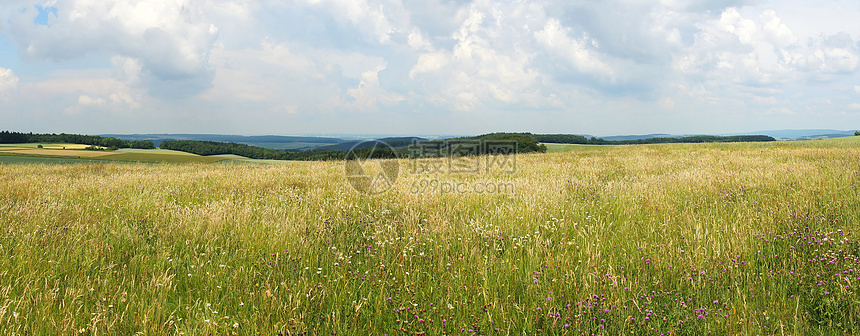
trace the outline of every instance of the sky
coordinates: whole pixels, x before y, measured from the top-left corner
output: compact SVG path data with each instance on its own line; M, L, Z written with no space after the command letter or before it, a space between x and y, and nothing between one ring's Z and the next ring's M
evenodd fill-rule
M3 0L0 4L0 129L26 132L117 133L324 134L478 134L492 132L563 133L601 135L666 133L673 134L714 134L750 132L758 130L826 128L844 130L860 129L860 6L859 1L629 0L584 1L394 0Z

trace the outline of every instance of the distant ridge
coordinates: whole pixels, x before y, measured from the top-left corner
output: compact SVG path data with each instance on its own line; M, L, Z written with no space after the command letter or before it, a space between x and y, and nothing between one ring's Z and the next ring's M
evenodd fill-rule
M328 143L334 143L343 142L344 140L338 138L324 137L291 136L269 135L254 135L250 136L238 135L210 134L113 134L109 135L100 135L114 137L121 139L136 140L187 140L208 141L227 142L273 142L277 143L282 142L305 142Z
M610 141L631 140L638 140L654 138L674 138L681 137L681 135L659 134L648 134L646 135L624 135L612 136L602 137L602 139Z
M355 136L342 135L344 137L326 136L243 135L179 133L175 134L100 134L99 136L116 138L129 141L142 140L152 141L156 147L164 140L189 140L238 143L273 149L298 151L320 148L347 151L363 141L357 139L374 139ZM764 135L781 140L810 140L845 137L854 135L854 130L816 129L786 129L782 130L769 130L739 133L718 134L718 136ZM599 137L606 141L634 141L661 138L680 138L700 135L691 134L675 135L663 133L654 133L641 135L619 135ZM421 141L449 138L446 136L380 136L374 138L378 141L383 141L398 147L414 140ZM594 137L590 135L578 135L587 139Z
M347 151L354 149L369 147L373 146L376 142L383 142L393 147L402 147L411 145L413 141L427 141L428 139L417 137L390 137L388 138L383 138L365 141L349 141L333 145L318 147L320 149L327 149Z
M854 135L854 131L849 131L829 129L786 129L782 130L768 130L743 133L723 134L726 135L761 134L784 140L804 140L819 139L834 138L852 136Z
M113 134L109 135L103 135L125 140L150 140L158 147L161 141L170 140L189 140L200 141L229 142L253 145L265 148L280 149L307 149L336 144L344 142L342 139L330 137L294 136L266 135L254 135L250 136L238 135L210 134ZM298 147L288 145L303 144Z

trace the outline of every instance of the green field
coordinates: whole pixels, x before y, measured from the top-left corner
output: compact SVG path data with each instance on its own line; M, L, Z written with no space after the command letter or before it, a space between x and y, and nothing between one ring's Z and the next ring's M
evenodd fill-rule
M153 163L161 162L178 163L209 163L228 159L228 158L208 156L208 157L193 155L178 155L171 153L147 153L144 152L140 153L118 153L98 158L103 160L118 161L148 162Z
M96 151L82 150L87 145L66 144L36 144L5 144L0 147L0 163L15 163L20 162L43 163L76 163L75 160L80 160L84 162L101 161L157 163L161 162L172 163L211 163L229 159L228 157L218 156L212 156L206 157L178 151L155 149L150 150L136 149L121 149L113 152L105 151ZM44 147L38 149L39 145Z
M330 335L706 335L835 335L860 333L860 137L800 142L637 145L623 146L555 146L556 153L517 155L515 173L494 170L478 174L409 173L410 161L400 160L402 171L392 191L371 197L352 191L340 162L284 162L280 164L134 163L90 163L78 165L0 164L0 334L173 335L275 335L281 334ZM488 192L490 184L512 186L502 192ZM484 188L445 189L458 184Z
M36 156L8 155L0 151L0 164L20 164L24 163L47 164L65 164L84 163L103 162L97 160L73 158L48 157Z
M591 151L595 150L599 151L604 150L615 146L611 145L591 145L569 144L545 143L544 144L547 148L548 153L562 152L573 151Z

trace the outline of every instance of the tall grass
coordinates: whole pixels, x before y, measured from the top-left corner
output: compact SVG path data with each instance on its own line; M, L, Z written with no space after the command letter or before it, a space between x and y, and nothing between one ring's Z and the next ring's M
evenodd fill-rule
M756 144L689 144L633 146L518 156L516 173L432 175L432 179L457 183L495 182L512 184L516 189L502 194L411 192L409 186L425 176L403 173L395 188L380 196L364 196L349 188L340 162L292 162L274 165L138 164L0 165L0 334L133 334L160 335L237 334L353 334L357 335L514 334L816 334L857 333L860 317L858 231L860 224L860 143L843 140Z

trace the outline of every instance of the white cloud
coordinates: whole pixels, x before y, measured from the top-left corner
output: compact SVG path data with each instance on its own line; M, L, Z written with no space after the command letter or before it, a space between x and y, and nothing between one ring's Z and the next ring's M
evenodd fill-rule
M662 108L666 108L667 109L672 108L675 106L675 102L673 99L669 98L664 98L660 100L659 104Z
M209 52L218 35L218 29L208 20L202 7L194 0L146 0L133 2L93 0L70 0L56 3L57 17L51 17L49 26L33 25L34 6L42 5L42 1L31 2L30 8L24 7L10 15L5 27L24 55L37 60L66 61L90 55L111 57L118 56L137 61L139 74L133 74L156 95L173 96L186 96L196 94L210 85L214 70L208 64Z
M772 10L767 10L761 15L762 23L762 27L763 39L769 41L774 45L782 48L794 45L798 42L798 37L794 35L787 25L781 22L781 19L777 17L776 12Z
M793 115L796 113L795 112L788 108L784 107L781 107L777 108L773 108L769 110L764 114L768 115Z
M541 8L528 4L517 4L511 7L487 1L476 1L466 10L460 27L450 35L450 40L454 45L449 48L442 48L420 54L415 64L409 71L409 77L419 84L415 91L426 95L426 101L444 105L456 111L470 111L490 105L533 103L535 98L536 80L540 75L531 65L531 46L525 43L518 45L517 41L523 34L520 28L532 20L539 20L543 15Z
M9 91L16 89L18 86L19 78L15 75L11 69L7 69L0 67L0 94Z
M606 79L610 82L614 80L614 74L612 69L605 63L598 58L596 54L591 51L589 47L596 44L593 40L589 39L587 35L578 40L574 39L568 37L568 30L563 28L558 20L551 19L546 22L544 29L533 34L537 40L554 55L566 60L575 68L579 71L602 79Z
M348 95L353 98L352 102L344 104L346 106L363 110L369 109L375 107L377 103L384 104L389 104L404 101L405 97L399 95L394 93L390 93L380 88L378 75L380 71L384 70L386 66L380 66L375 69L363 73L361 81L357 88L347 90Z
M93 98L87 95L81 95L78 100L78 104L84 106L102 106L106 104L106 100L103 98Z
M776 105L778 102L775 97L771 96L753 96L752 98L755 103L766 105Z
M676 57L675 68L687 74L704 75L711 78L720 77L731 82L745 84L761 85L787 82L794 77L790 54L796 49L797 38L786 25L781 22L774 11L768 9L756 19L744 18L736 8L729 8L722 13L719 19L705 22L695 36L695 41L687 48L687 52Z
M847 34L823 35L801 38L793 32L792 27L777 15L777 11L770 9L759 10L728 8L717 18L701 23L692 43L675 56L673 68L681 76L680 82L699 86L711 96L725 103L736 99L735 108L744 109L758 105L771 107L763 115L772 116L797 116L804 111L809 111L818 99L814 95L828 95L824 90L817 92L812 89L797 89L811 83L835 82L849 79L858 70L858 40ZM817 109L832 109L836 107L815 105ZM800 109L798 104L807 105Z
M407 35L409 13L405 11L403 5L400 1L370 0L299 0L299 3L330 12L335 17L364 32L376 42L385 44L390 43L393 35Z
M860 59L854 52L841 48L827 48L827 49L816 51L815 55L821 62L820 70L824 73L831 74L851 73L857 70Z
M732 128L814 115L820 124L852 102L833 93L860 92L860 26L846 24L860 11L847 0L836 0L824 4L735 0L625 0L589 1L393 0L68 0L52 2L58 9L45 26L33 24L37 5L51 5L43 0L9 0L0 5L0 31L18 50L1 50L2 56L19 54L19 59L0 68L0 90L6 99L5 111L63 111L78 116L111 116L129 124L130 115L143 115L163 121L151 127L182 124L176 120L219 128L200 131L227 131L242 124L245 132L290 132L277 125L289 125L298 131L368 132L350 118L396 120L402 123L450 130L450 125L416 122L447 116L487 122L486 131L510 130L614 133L619 120L637 120L625 129L674 127L682 132L706 132L709 127ZM665 133L672 129L645 129Z

